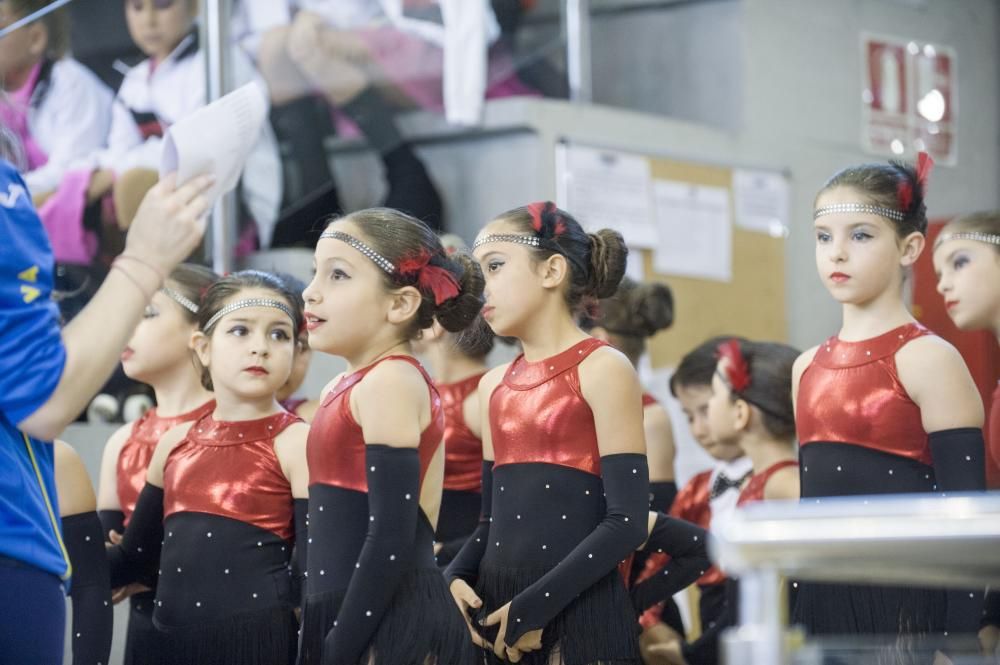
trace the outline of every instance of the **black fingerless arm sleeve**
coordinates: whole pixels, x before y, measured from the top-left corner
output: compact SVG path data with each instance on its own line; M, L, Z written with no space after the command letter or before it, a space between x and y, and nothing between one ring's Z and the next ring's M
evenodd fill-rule
M122 535L125 529L124 524L124 512L120 510L99 510L97 514L100 520L102 532L102 538L105 542L109 542L109 532L113 530Z
M306 590L306 580L305 573L307 568L308 534L308 499L294 499L294 531L295 535L294 556L291 562L293 577L293 595L300 603L304 602Z
M118 588L136 581L154 589L156 582L156 575L163 538L163 521L164 517L163 498L163 489L155 486L147 482L140 493L135 508L119 545L108 548L107 552L111 574L111 588Z
M981 627L991 626L1000 628L1000 591L991 588L985 598L981 621Z
M978 428L957 428L930 433L929 439L933 460L937 490L946 493L985 491L985 449L982 430ZM982 590L950 589L947 593L946 629L951 634L975 633L980 626L983 604L983 594Z
M62 517L63 536L73 570L70 591L72 603L72 636L71 641L74 665L90 665L109 662L113 627L113 614L109 570L102 533L102 523L95 511Z
M965 492L985 490L985 454L982 430L978 428L957 428L930 433L929 438L937 487L940 492Z
M474 586L478 577L480 561L484 555L489 537L489 531L492 514L493 476L494 461L484 460L482 464L482 480L481 511L478 526L469 537L462 548L455 556L445 570L445 576L449 584L455 579L461 579Z
M536 582L513 598L509 612L505 643L512 646L524 633L543 628L575 598L610 572L646 540L649 497L647 460L644 454L625 453L602 456L601 471L606 504L605 517L590 534L582 541L556 566Z
M665 482L650 482L650 510L664 512L669 512L678 491L677 484L673 481Z
M668 600L676 593L696 582L711 564L707 550L707 532L700 527L680 519L659 513L644 549L651 552L663 552L670 555L671 559L662 570L635 586L631 592L633 603L636 609L640 614L657 603Z
M369 515L369 529L335 624L325 639L323 665L357 665L369 645L404 573L410 569L419 511L420 464L417 448L398 448L377 444L367 444L366 451Z

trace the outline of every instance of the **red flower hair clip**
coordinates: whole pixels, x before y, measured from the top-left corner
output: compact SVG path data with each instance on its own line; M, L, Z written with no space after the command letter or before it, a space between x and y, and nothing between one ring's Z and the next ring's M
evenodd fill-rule
M739 342L735 339L729 339L718 346L718 358L727 360L725 371L726 378L732 390L737 393L741 393L751 385L751 378L749 366L743 355Z
M422 248L418 253L400 261L398 265L398 274L409 279L416 275L416 285L420 291L433 293L435 305L439 306L446 301L458 296L461 290L459 284L451 272L445 268L431 263L432 255L426 248Z
M533 203L528 205L527 209L532 219L532 226L537 235L544 238L561 236L566 230L566 225L554 203L550 201ZM550 222L550 231L546 233L546 221Z
M926 192L926 187L929 176L934 164L933 158L927 152L920 152L918 155L916 173L916 181L922 192ZM904 178L899 184L897 188L897 196L902 211L908 212L913 201L913 185L908 178Z

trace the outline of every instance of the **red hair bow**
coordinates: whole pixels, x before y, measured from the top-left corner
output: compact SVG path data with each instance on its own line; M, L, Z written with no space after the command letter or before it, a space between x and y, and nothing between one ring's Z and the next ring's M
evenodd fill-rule
M927 152L920 152L918 156L916 172L916 181L921 189L921 192L925 192L929 175L934 165L934 160ZM898 201L901 207L904 212L908 211L913 201L913 186L907 177L899 183L897 190Z
M725 369L726 377L732 390L739 393L749 388L751 381L749 366L742 353L739 342L735 339L730 339L718 346L718 358L728 360Z
M422 249L419 253L409 258L401 260L397 271L404 277L416 276L416 285L420 291L433 293L435 305L439 306L446 301L459 295L461 290L459 284L450 271L443 267L430 264L431 254L427 249Z
M547 215L554 215L556 219L550 237L557 237L563 234L566 229L565 223L558 213L558 209L554 203L550 201L533 203L528 205L527 209L532 219L532 225L535 232L543 237L547 237L544 231L544 217Z

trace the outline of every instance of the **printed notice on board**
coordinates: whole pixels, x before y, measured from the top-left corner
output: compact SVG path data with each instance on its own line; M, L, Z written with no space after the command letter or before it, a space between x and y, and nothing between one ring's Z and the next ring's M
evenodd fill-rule
M558 205L573 214L587 230L592 231L602 228L610 228L620 232L630 247L653 249L660 243L653 215L651 196L651 176L649 160L642 156L624 152L569 145L563 147L561 156L557 161L560 171L557 175L559 187Z
M741 169L733 172L734 208L735 223L740 227L752 231L765 233L775 238L782 238L788 235L790 196L788 183L785 177L775 172Z
M653 187L656 220L659 234L664 240L657 248L654 255L654 267L657 273L727 282L732 280L732 230L728 188L694 185L678 181L654 180Z

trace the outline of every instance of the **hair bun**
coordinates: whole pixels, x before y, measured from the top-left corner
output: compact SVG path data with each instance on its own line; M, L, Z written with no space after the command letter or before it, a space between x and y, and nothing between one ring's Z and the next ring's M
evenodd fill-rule
M644 283L636 286L630 295L631 308L635 315L636 329L645 337L651 337L661 330L669 328L674 320L674 304L672 292L667 285L660 283Z
M587 288L587 295L601 299L613 296L622 280L625 273L628 249L621 234L616 231L608 229L601 229L594 233L588 234L591 252L591 267Z
M471 256L464 252L458 251L449 257L437 260L455 276L460 288L458 295L442 302L435 310L434 317L448 332L458 332L467 328L476 318L483 306L483 293L485 282L480 266Z

